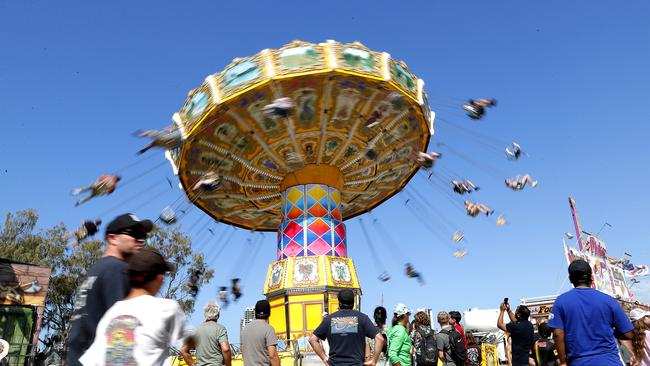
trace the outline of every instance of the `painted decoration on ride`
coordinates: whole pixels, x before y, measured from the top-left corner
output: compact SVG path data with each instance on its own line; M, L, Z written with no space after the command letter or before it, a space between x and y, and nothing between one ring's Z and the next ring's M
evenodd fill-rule
M285 275L286 260L282 260L284 261L279 261L272 264L269 268L269 273L267 276L268 280L265 293L271 292L278 289L282 287L284 283Z
M188 119L192 119L204 112L208 104L209 100L208 94L202 91L199 91L193 95L186 107L184 111L185 115Z
M569 265L574 259L583 259L588 262L592 269L593 275L593 280L592 287L613 297L620 297L624 299L632 299L633 296L626 284L623 270L610 264L606 258L594 256L592 253L582 252L576 249L565 246L565 254Z
M482 343L481 347L482 349L482 357L481 366L495 366L499 365L499 361L498 357L497 346L494 344Z
M245 61L236 65L229 69L224 73L222 82L224 87L232 87L248 81L250 81L256 78L260 75L260 71L256 63L251 61Z
M320 283L322 276L321 271L319 271L318 258L314 257L304 257L300 258L296 258L293 264L292 286L313 286Z
M341 220L341 196L338 190L323 184L308 184L295 186L288 188L283 195L281 210L283 220L278 230L278 260L291 257L327 255L342 257L347 256L345 236L345 226Z
M225 223L260 231L275 231L282 223L281 214L282 198L281 181L289 174L310 165L325 165L338 168L343 176L345 191L341 200L346 208L341 207L335 220L342 221L368 211L399 191L418 169L410 154L393 154L406 146L418 150L425 150L432 130L429 121L430 107L418 80L403 62L391 60L389 54L372 51L358 42L345 44L329 41L319 44L296 41L277 49L266 50L249 57L236 59L222 71L209 76L204 83L190 93L179 113L179 125L186 134L182 147L171 155L184 189L188 190L209 170L224 177L224 183L214 192L197 194L191 190L192 202L215 219ZM264 112L264 107L283 97L291 98L296 106L285 116ZM323 252L325 248L320 244L311 249L304 245L290 245L288 251L295 255ZM337 237L323 239L335 246L330 253L336 256L344 252L344 248L336 248ZM237 206L225 207L235 202L220 199L237 197ZM331 222L331 230L339 224Z
M301 46L299 47L289 48L281 51L278 56L280 66L287 69L293 69L318 64L321 60L321 54L312 46Z
M374 69L375 65L375 61L373 55L368 51L356 48L348 47L343 50L342 54L345 65L353 68L357 68L361 69L365 71L370 71Z
M339 286L345 285L349 286L352 285L352 276L349 269L347 261L343 260L335 259L330 258L329 261L331 272L332 281L334 285Z
M358 278L352 260L349 258L327 256L326 259L328 274L327 282L328 286L336 287L357 288L359 287Z
M396 81L400 86L410 93L414 94L416 90L416 86L415 78L411 74L405 67L400 64L396 62L392 62L391 72L392 74L392 79Z
M16 263L0 258L0 304L11 305L29 305L41 307L45 305L45 298L47 291L51 269L47 267Z

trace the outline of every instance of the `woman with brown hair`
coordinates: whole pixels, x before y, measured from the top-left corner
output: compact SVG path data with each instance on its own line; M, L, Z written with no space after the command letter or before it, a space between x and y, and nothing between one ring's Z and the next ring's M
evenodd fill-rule
M468 366L477 366L481 365L482 357L481 348L476 339L471 332L466 332L465 335L467 342L467 359L465 365Z
M636 361L635 365L642 366L650 366L650 312L637 308L630 311L630 317L634 325L632 345L634 353L634 358Z
M414 356L417 366L438 366L438 351L436 343L435 334L431 327L430 319L427 313L423 311L418 311L415 315L413 325L413 330L411 333L411 339L413 344Z

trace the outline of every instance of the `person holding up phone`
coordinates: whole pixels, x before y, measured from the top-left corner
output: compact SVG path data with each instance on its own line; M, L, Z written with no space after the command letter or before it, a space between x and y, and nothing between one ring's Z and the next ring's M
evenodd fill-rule
M532 323L529 321L530 311L526 306L522 305L518 306L514 314L511 310L508 301L508 297L504 299L500 306L500 312L497 324L498 328L510 334L512 345L512 366L529 366L529 354L534 341L534 329ZM507 313L511 322L507 324L504 323L504 313Z

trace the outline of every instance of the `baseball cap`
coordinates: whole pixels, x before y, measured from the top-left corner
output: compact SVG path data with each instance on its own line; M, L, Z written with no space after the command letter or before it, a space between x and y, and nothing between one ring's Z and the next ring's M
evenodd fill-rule
M339 303L347 305L354 305L355 300L355 296L353 291L349 289L345 289L341 291L337 295Z
M645 317L646 316L650 316L650 312L648 311L643 310L639 308L634 308L636 309L632 309L629 314L630 318L634 321L637 321Z
M412 311L405 306L405 305L400 303L400 304L397 305L394 310L394 314L398 317L399 317L406 314L410 314L411 312Z
M130 272L149 273L156 273L175 272L175 266L165 260L162 254L154 248L147 247L130 256L127 260L127 267Z
M106 234L116 234L126 232L130 232L138 234L147 234L153 229L153 225L152 221L148 220L141 220L133 214L127 213L118 216L109 223L106 228Z
M570 263L568 268L569 276L571 280L587 280L591 277L592 271L589 263L582 259L577 259Z
M256 318L265 319L269 317L270 315L271 310L270 303L266 300L258 300L255 306L255 314Z

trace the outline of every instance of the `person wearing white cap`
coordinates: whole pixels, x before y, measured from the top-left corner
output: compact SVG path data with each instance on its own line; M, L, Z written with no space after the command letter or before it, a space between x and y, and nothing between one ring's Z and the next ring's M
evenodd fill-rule
M5 358L8 354L10 345L9 344L8 342L3 339L0 338L0 364L4 365L7 360Z
M632 341L634 354L634 358L638 361L637 366L650 366L650 312L639 308L635 308L630 311L630 317L634 326L634 337Z
M409 325L409 318L411 311L403 304L398 304L394 310L393 324L388 333L388 359L391 364L395 366L411 366L411 352L412 342L410 338L408 329Z

